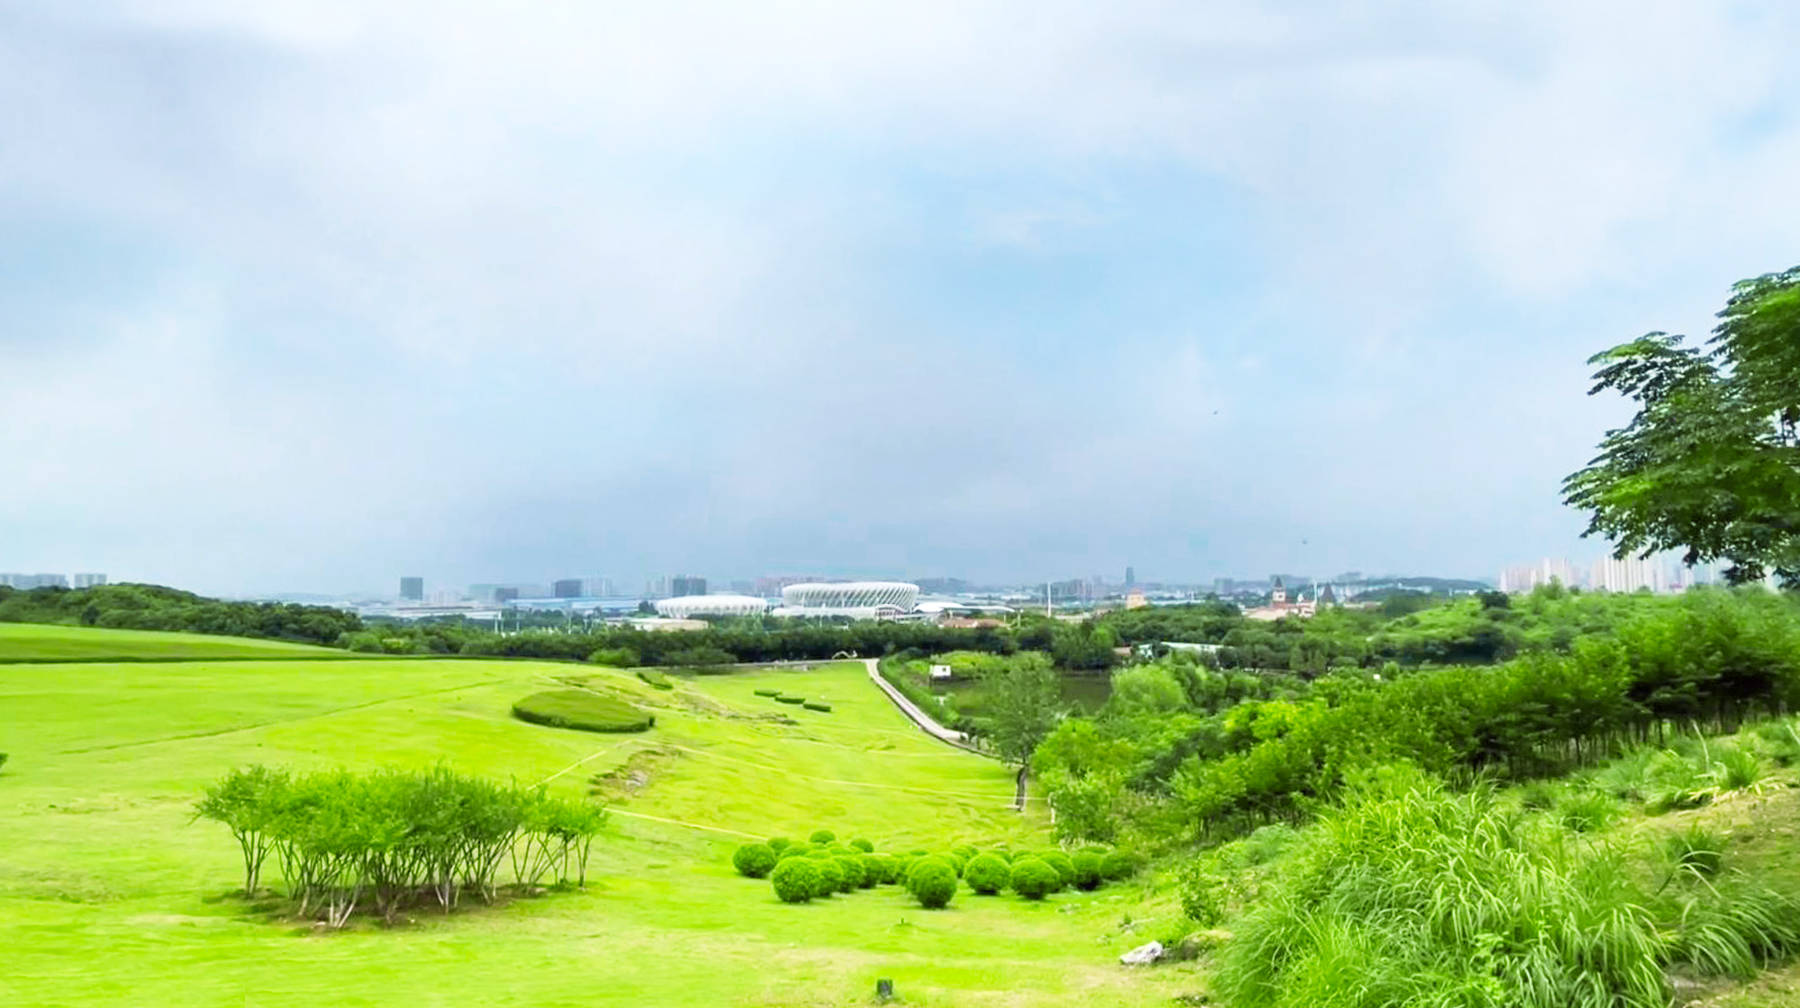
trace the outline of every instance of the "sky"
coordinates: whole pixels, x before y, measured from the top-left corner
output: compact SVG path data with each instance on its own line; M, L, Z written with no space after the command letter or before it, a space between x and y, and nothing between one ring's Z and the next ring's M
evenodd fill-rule
M1173 581L1352 569L1494 578L1502 564L1602 552L1557 490L1627 407L1587 395L1588 355L1652 329L1704 334L1734 281L1800 262L1800 7L1725 3L1033 3L479 4L316 0L0 3L0 571L94 571L213 593L390 591L403 573L442 586L600 574L634 591L649 574L949 576L1004 582L1085 576Z

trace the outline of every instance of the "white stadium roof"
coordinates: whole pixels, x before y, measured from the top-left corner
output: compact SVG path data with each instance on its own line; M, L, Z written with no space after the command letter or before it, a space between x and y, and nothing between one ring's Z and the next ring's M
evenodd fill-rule
M716 595L691 595L659 600L653 605L660 616L682 619L708 615L723 616L760 615L767 609L767 601L761 598L742 595L720 594Z
M846 616L864 618L907 613L914 609L919 592L918 586L910 583L885 581L856 581L852 582L812 582L789 585L782 589L782 605L774 614L785 616Z

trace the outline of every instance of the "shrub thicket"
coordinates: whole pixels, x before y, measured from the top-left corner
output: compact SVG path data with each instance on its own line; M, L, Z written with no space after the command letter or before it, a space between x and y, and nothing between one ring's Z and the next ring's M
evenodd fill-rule
M808 859L796 857L781 860L769 874L777 897L784 902L793 903L808 902L819 890L822 883L816 863Z
M933 857L921 858L910 868L906 878L906 885L910 893L926 908L935 909L947 906L953 897L957 887L957 877L946 860Z
M382 771L360 775L342 771L295 776L257 766L234 771L208 790L196 807L196 816L226 824L241 848L246 896L257 892L265 858L274 853L295 911L302 916L316 915L338 928L365 902L391 923L402 908L421 898L433 899L447 912L457 905L462 891L473 890L490 902L497 893L500 864L510 860L515 882L528 890L552 875L560 882L583 884L592 840L605 820L605 810L589 803L549 798L542 788L526 790L461 776L442 768L425 772Z
M862 886L864 875L864 868L860 858L856 856L836 855L833 859L840 871L841 878L838 889L843 892L850 892Z
M814 891L814 896L823 898L845 889L845 878L844 869L837 859L826 854L819 857L809 859L817 870L819 882Z
M599 732L634 732L647 730L654 725L654 717L616 698L579 689L563 689L537 693L520 700L513 705L512 712L515 717L531 723L554 727Z
M1021 858L1011 865L1009 887L1025 898L1032 900L1040 899L1060 888L1060 877L1052 866L1035 856L1027 856Z
M980 855L970 860L963 872L963 879L975 893L987 895L995 894L1008 885L1010 876L1010 868L1007 862L990 853Z
M875 867L875 874L878 884L893 884L898 881L900 863L893 855L882 853L869 855Z
M810 835L809 840L812 844L821 845L830 844L836 840L836 834L832 831L828 829L820 829L815 831Z
M1136 854L1122 849L1115 849L1104 855L1101 860L1100 869L1102 877L1108 881L1118 881L1129 878L1140 870L1141 860Z
M773 837L766 841L768 847L779 854L791 845L791 840L784 836Z
M761 878L767 875L775 866L778 860L776 852L765 843L747 843L738 847L733 856L733 865L739 873L749 878Z
M1065 888L1074 884L1075 872L1071 857L1059 850L1048 850L1035 855L1041 860L1052 867L1057 873L1059 880L1058 888Z
M1088 891L1098 888L1103 881L1101 869L1102 859L1100 855L1088 850L1083 850L1071 855L1070 859L1073 870L1072 884L1078 889Z
M859 837L853 839L848 842L849 846L859 849L866 853L872 853L875 848L873 842L865 838Z

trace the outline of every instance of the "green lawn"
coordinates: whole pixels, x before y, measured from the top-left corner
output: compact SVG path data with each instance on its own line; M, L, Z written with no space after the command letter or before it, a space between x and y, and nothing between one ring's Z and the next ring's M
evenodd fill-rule
M113 661L191 659L346 657L347 651L281 641L184 633L36 624L0 623L0 662L59 660Z
M974 842L1046 843L1044 815L1011 812L1008 769L925 738L850 663L704 678L676 677L674 691L655 690L627 673L558 663L389 660L0 665L0 788L0 1004L361 1005L838 1005L867 1003L877 977L893 978L907 1005L1161 1005L1201 985L1187 966L1127 971L1115 956L1148 938L1120 925L1166 914L1167 900L1126 885L1036 903L960 892L948 911L924 911L892 886L795 907L776 902L767 883L737 878L728 861L739 834L800 836L822 826L896 850ZM294 921L268 923L226 895L239 875L237 848L219 825L189 820L193 797L228 767L253 762L298 768L432 765L439 760L457 769L582 794L591 775L626 766L638 782L596 846L589 889L441 918L425 912L397 931L362 923L347 933L323 934ZM654 730L615 737L533 726L508 716L513 701L575 675L654 710ZM769 687L833 705L823 714L753 695Z

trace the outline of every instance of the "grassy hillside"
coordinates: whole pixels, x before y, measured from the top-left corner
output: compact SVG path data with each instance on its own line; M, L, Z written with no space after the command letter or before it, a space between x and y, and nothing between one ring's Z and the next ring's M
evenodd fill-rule
M336 649L278 641L185 633L40 624L0 623L0 663L22 661L139 661L192 659L344 657L346 653Z
M1048 841L1045 817L1010 811L1011 777L1005 766L929 741L898 714L855 664L692 679L660 691L623 672L517 662L363 661L0 666L0 750L13 753L0 778L0 937L9 965L0 975L0 1004L390 1005L400 993L415 1004L837 1005L867 1002L877 977L892 977L908 1005L1161 1005L1196 985L1187 970L1127 971L1114 957L1148 938L1124 922L1157 915L1160 903L1128 885L1038 903L960 893L948 911L925 911L891 886L797 907L776 902L768 884L735 876L729 854L743 836L802 835L821 826L874 839L883 850L1007 839L1016 845ZM361 923L348 933L323 934L292 921L269 922L228 895L241 872L234 843L219 825L190 821L194 796L228 767L254 762L298 768L428 766L441 761L456 769L577 794L601 785L620 798L589 870L589 889L441 918L426 913L396 931ZM625 696L656 714L652 731L616 737L536 726L510 717L510 704L531 692L572 682ZM772 702L759 687L830 703L829 714Z

